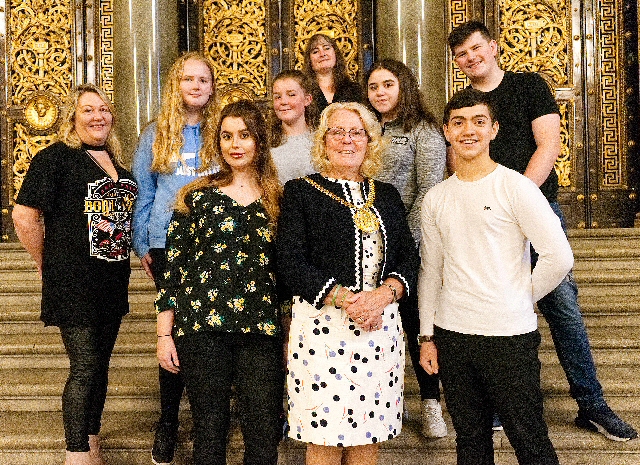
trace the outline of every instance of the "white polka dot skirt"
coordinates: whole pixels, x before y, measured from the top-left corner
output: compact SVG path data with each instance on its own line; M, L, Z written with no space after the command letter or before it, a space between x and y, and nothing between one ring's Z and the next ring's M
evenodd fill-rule
M397 304L388 305L384 310L382 329L371 332L362 331L343 311L332 306L325 306L319 310L298 297L294 297L288 352L288 367L287 376L289 436L294 439L320 445L344 447L376 443L391 439L400 433L402 424L404 377L404 337Z

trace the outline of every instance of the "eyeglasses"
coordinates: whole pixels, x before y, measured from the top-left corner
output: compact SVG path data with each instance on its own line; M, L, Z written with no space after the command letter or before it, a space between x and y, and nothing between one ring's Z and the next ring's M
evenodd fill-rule
M363 141L369 137L365 129L354 129L346 130L345 128L337 127L328 128L325 134L333 139L339 140L343 139L348 134L350 139L357 142Z

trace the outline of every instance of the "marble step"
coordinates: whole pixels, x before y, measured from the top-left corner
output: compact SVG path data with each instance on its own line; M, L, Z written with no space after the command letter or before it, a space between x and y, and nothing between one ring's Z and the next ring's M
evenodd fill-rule
M68 363L65 356L51 357L36 358L42 362L35 366L31 365L28 360L16 358L6 366L0 365L0 403L4 411L17 410L47 411L60 409L60 398L68 372ZM143 357L127 356L115 354L110 371L107 402L113 410L121 410L156 409L158 396L157 363L154 356L147 355ZM640 362L636 352L628 355L627 361L597 364L599 378L608 399L618 399L620 409L640 412ZM568 386L563 372L552 353L543 353L541 357L542 364L541 385L546 398L560 398L557 403L568 405L574 404L568 397ZM418 395L419 391L412 367L408 363L405 379L405 392L407 396ZM28 362L20 366L21 361Z
M0 412L0 463L14 465L30 465L63 463L64 447L61 412ZM578 429L572 424L574 413L567 411L551 411L547 409L546 416L552 440L563 465L637 465L640 461L640 440L623 443L608 441L601 435ZM102 440L105 457L110 465L148 465L153 435L151 430L156 417L155 412L111 412L106 410L103 419ZM401 434L393 440L382 443L378 463L396 465L455 464L455 436L448 416L445 411L445 419L449 424L450 435L441 439L426 439L419 434L419 417L410 413L417 412L419 401L409 399L408 404L410 414ZM176 461L184 465L192 465L190 454L192 445L190 440L191 422L188 412L183 412ZM304 461L304 444L288 439L281 443L279 450L279 463L289 465L302 465ZM517 463L505 434L497 431L494 435L494 447L496 451L496 463L503 465L512 465ZM241 464L242 446L240 429L234 423L229 439L228 464ZM640 421L640 415L636 414L628 420L637 425Z

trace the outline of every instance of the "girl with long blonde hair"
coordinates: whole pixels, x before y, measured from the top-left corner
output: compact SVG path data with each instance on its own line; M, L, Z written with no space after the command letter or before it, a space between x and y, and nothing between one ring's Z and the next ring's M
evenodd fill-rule
M171 67L163 93L162 102L157 121L149 125L141 135L133 160L133 172L139 186L139 196L135 207L133 221L133 247L149 277L155 281L163 273L166 262L165 245L167 230L177 194L180 188L198 178L216 171L213 146L216 107L215 98L214 68L211 60L198 52L190 52L179 57ZM177 439L179 403L184 387L180 376L160 368L161 415L156 431L152 454L155 465L172 463Z

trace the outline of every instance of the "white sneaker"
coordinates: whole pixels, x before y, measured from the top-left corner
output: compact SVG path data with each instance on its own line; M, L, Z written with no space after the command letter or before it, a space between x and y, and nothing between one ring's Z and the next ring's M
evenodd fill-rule
M435 399L426 399L422 401L422 435L428 438L442 438L448 435L447 426L442 415L442 409L440 403Z

